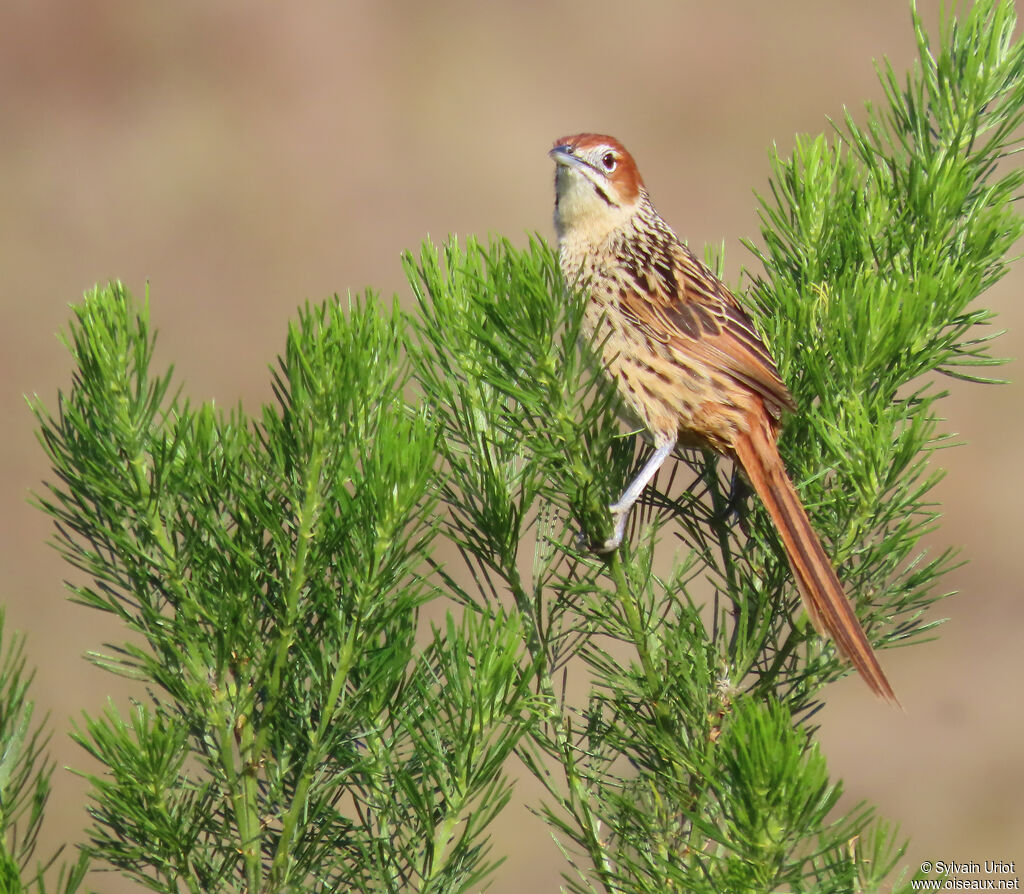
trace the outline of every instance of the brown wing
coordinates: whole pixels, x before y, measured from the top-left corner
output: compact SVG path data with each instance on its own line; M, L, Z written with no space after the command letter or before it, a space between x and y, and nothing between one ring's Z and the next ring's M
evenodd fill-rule
M771 411L777 415L784 409L795 410L795 404L780 376L776 364L748 315L725 285L685 246L673 239L654 257L642 259L645 263L627 271L644 277L637 291L627 290L619 302L623 314L647 336L695 358L729 375L761 396Z

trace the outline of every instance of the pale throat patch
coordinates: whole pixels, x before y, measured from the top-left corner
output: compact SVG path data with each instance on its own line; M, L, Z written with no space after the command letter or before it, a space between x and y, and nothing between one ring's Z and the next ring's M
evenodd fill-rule
M578 238L593 245L600 244L613 231L629 220L633 209L611 204L599 195L594 185L584 173L573 167L558 165L556 169L556 189L557 199L554 216L555 229L559 238Z

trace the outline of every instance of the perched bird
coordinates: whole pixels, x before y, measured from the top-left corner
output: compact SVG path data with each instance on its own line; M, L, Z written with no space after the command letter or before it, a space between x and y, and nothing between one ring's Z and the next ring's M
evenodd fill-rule
M781 414L796 407L761 336L733 294L679 239L654 208L634 160L618 139L584 132L558 140L549 152L556 165L554 218L563 277L588 295L584 331L600 348L604 369L617 385L627 412L643 425L653 441L654 453L611 510L615 531L603 549L611 551L620 545L630 509L677 444L710 447L738 463L765 505L779 533L804 603L818 631L828 634L877 695L899 704L783 465L776 444Z

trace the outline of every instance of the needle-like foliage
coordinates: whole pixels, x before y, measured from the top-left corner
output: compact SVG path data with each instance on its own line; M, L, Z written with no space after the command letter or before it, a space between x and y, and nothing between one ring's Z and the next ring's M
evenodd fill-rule
M37 891L44 894L47 889L45 875L60 854L52 854L40 862L37 853L37 844L45 809L51 793L50 787L54 764L44 753L49 737L42 723L33 721L34 705L28 696L34 673L27 669L24 651L24 639L21 635L4 636L4 613L0 609L0 890L6 894L19 894L23 891ZM55 885L55 891L71 894L81 884L88 866L88 858L84 853L76 863L61 865Z
M804 620L777 533L725 461L692 452L647 491L622 550L600 557L587 548L609 534L608 508L646 449L618 420L618 398L581 337L583 297L566 292L552 248L536 237L521 251L504 240L431 243L404 260L416 306L408 316L371 295L300 309L273 377L276 402L252 416L183 400L169 370L155 370L149 308L117 284L94 290L76 307L66 340L77 368L54 411L33 402L54 476L36 500L56 524L56 546L74 568L73 599L118 618L127 638L91 655L102 666L140 682L134 703L84 715L73 736L103 769L91 773L87 856L155 891L478 891L507 851L490 827L511 797L513 756L545 785L546 799L532 807L565 853L569 891L871 891L887 884L902 851L896 832L862 806L845 814L808 720L847 667ZM883 66L886 102L775 159L746 296L801 408L785 421L781 450L872 641L880 648L922 640L935 625L925 616L953 554L925 555L919 541L940 519L933 501L941 373L979 381L990 364L988 313L975 299L1003 275L1024 223L1015 208L1024 177L1012 162L1024 107L1024 45L1014 41L1011 3L981 0L959 20L948 18L935 46L914 17L921 62L903 81ZM48 778L17 647L0 664L0 873L28 889L44 891L42 872L28 865ZM80 883L83 862L60 879L68 894Z
M57 547L91 582L72 587L75 600L118 616L134 637L92 657L105 668L146 682L146 692L126 714L113 706L84 720L74 737L108 772L90 775L93 825L87 850L154 891L467 890L492 867L484 829L509 796L503 765L532 711L517 615L494 616L486 627L473 615L424 632L417 623L419 609L439 592L425 577L435 538L436 423L405 403L402 314L371 297L301 309L273 381L278 402L255 419L185 402L172 393L170 372L154 374L148 309L116 286L94 291L76 309L68 341L79 371L53 417L37 404L42 440L58 476L38 502L57 522Z
M562 294L553 256L538 242L521 254L502 243L426 248L413 266L419 310L416 374L442 428L449 534L463 550L475 587L457 591L473 609L488 614L509 597L520 609L538 669L537 691L549 702L548 719L518 749L551 796L542 809L576 870L571 890L678 891L871 890L890 872L901 851L891 830L864 808L836 816L840 785L830 781L806 720L821 704L824 684L850 671L806 623L778 536L742 481L713 455L695 453L646 495L648 514L621 551L601 561L585 549L608 534L605 508L631 479L634 438L614 439L614 394L565 345L579 337L581 299ZM929 493L940 475L933 456L945 437L938 427L939 373L983 382L981 370L1000 361L989 353L989 312L974 301L1005 272L1024 222L1014 206L1024 178L1012 161L1024 107L1024 47L1013 39L1014 15L1008 3L981 2L961 20L948 19L934 48L915 14L920 63L903 85L889 66L880 69L888 101L858 125L851 116L828 137L800 138L792 158L774 157L774 176L762 205L762 240L751 247L761 266L745 291L801 409L787 420L781 449L875 646L907 645L933 634L925 609L944 594L936 586L955 561L952 551L929 557L919 543L940 519ZM709 606L696 603L694 579L713 588ZM669 574L654 572L674 550Z

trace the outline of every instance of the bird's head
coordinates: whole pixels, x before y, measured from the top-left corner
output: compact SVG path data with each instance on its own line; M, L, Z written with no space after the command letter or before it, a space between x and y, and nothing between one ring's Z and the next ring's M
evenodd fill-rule
M560 239L568 235L585 236L590 240L602 240L633 216L646 193L643 182L633 158L621 143L613 137L597 134L584 133L559 139L548 153L556 163L554 225Z

